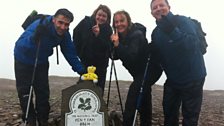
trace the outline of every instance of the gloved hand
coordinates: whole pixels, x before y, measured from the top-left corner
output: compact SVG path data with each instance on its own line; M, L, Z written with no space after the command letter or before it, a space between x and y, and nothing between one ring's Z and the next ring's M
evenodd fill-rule
M175 23L172 21L168 20L167 16L162 16L162 17L157 23L158 27L163 31L166 33L169 33L173 31L175 27Z
M41 37L48 34L47 33L48 30L46 26L42 24L39 24L36 29L34 33L34 37L33 37L35 42L38 43Z
M86 73L88 72L86 71L88 70L84 69L80 71L77 71L77 73L81 76Z

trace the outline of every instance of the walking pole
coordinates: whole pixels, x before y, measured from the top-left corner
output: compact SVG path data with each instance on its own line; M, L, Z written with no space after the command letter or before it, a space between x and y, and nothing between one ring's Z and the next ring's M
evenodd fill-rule
M119 97L120 104L122 113L123 116L123 107L122 103L121 98L119 87L117 76L115 65L114 60L114 49L112 49L111 56L111 68L110 75L109 86L108 90L107 105L107 109L109 105L110 90L111 84L112 72L114 69L116 83Z
M109 85L108 89L107 102L107 109L109 105L109 103L110 92L111 84L112 76L113 66L113 62L111 62L111 67L110 74Z
M115 79L117 87L118 94L119 96L120 105L122 113L123 116L123 107L122 103L121 98L119 87L117 76L116 70L114 62L114 60L112 61L113 63L114 72L115 76Z
M134 117L133 124L132 126L135 126L136 118L137 118L137 114L141 104L143 93L143 89L146 77L148 69L148 67L150 59L150 55L149 54L147 61L146 67L144 73L144 74L141 86L139 95L138 96L136 109Z
M25 121L24 126L28 125L27 124L28 116L30 105L31 100L33 91L33 84L34 82L36 69L38 61L38 58L40 46L40 39L38 43L36 44L38 44L37 47L38 45L37 49L35 63L34 65L32 77L31 84L30 88L28 101L27 106L25 118Z

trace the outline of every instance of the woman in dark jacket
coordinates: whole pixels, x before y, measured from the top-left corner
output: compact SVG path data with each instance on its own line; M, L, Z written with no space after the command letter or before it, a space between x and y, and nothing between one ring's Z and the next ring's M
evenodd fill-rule
M146 51L146 47L148 46L148 42L145 36L146 29L143 25L143 30L140 30L140 27L135 24L132 23L129 14L125 11L119 11L114 14L113 21L113 26L115 30L115 34L111 35L111 39L114 45L114 57L115 59L119 59L121 60L123 65L129 72L132 76L134 80L130 86L128 93L127 98L125 105L125 109L123 117L123 126L131 126L133 122L134 117L137 104L137 101L142 83L148 55ZM151 118L152 110L151 105L152 107L151 100L151 85L150 85L148 80L147 79L144 85L143 92L140 109L139 110L140 114L141 126L147 126L151 125Z
M102 89L102 93L103 95L105 85L106 75L109 60L110 52L110 36L112 33L112 29L110 25L111 16L111 12L109 8L105 5L99 5L98 7L93 13L91 17L87 16L82 20L80 22L74 29L73 32L73 37L74 43L76 47L78 56L79 56L83 64L87 67L92 65L96 67L96 73L98 76L98 81L97 85Z

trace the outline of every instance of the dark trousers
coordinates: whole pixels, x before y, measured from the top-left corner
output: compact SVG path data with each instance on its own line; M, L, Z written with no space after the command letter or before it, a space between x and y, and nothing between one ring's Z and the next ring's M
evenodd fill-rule
M49 103L49 88L48 75L49 63L48 63L41 65L37 65L35 74L34 83L31 82L34 69L34 65L27 65L15 60L15 68L16 86L17 90L21 108L22 110L22 118L24 122L25 118L29 94L32 85L34 94L33 92L32 98L35 96L35 102L33 102L33 99L31 100L29 109L28 118L28 123L31 122L36 121L34 120L38 119L38 121L47 121L48 119L49 112L50 108Z
M97 69L96 67L96 72L95 72L98 76L98 80L97 85L101 88L102 92L102 97L104 95L104 91L106 78L107 68L102 68L98 67Z
M104 62L97 63L99 62L95 60L91 61L87 60L88 61L84 60L81 62L83 63L85 67L91 66L95 66L96 68L95 74L98 76L98 81L96 85L99 86L102 92L102 96L104 95L104 91L106 79L107 68L109 59L109 57L107 61L106 59Z
M128 93L127 98L125 105L125 109L123 117L123 126L132 126L135 113L136 109L137 109L136 107L138 103L138 97L140 93L140 90L143 78L143 75L138 75L140 76L135 76L134 79L133 83L130 85ZM140 114L140 125L143 126L151 126L152 114L152 107L151 98L152 100L151 93L151 85L148 84L146 80L146 83L144 84L142 97L141 98L140 105L138 110Z
M164 86L163 106L164 114L165 118L164 122L164 126L179 126L179 111L180 107L182 108L182 112L183 118L182 125L185 126L197 126L200 112L202 103L203 92L203 88L204 80L206 79L202 79L202 80L191 82L184 85L192 85L184 88L170 86L174 84L170 84L172 83L167 81Z

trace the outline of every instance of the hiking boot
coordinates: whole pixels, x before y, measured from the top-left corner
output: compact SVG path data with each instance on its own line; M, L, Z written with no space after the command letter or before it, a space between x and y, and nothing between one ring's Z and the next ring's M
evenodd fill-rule
M31 121L33 122L27 122L26 126L36 126L36 121ZM18 126L24 126L25 124L26 123L22 123Z
M122 113L120 113L114 110L112 110L109 115L109 117L113 126L122 126L122 121L123 123L122 117Z
M27 126L36 126L36 122L30 122L32 123L27 123Z
M41 121L43 120L39 121L39 126L48 126L48 121Z

